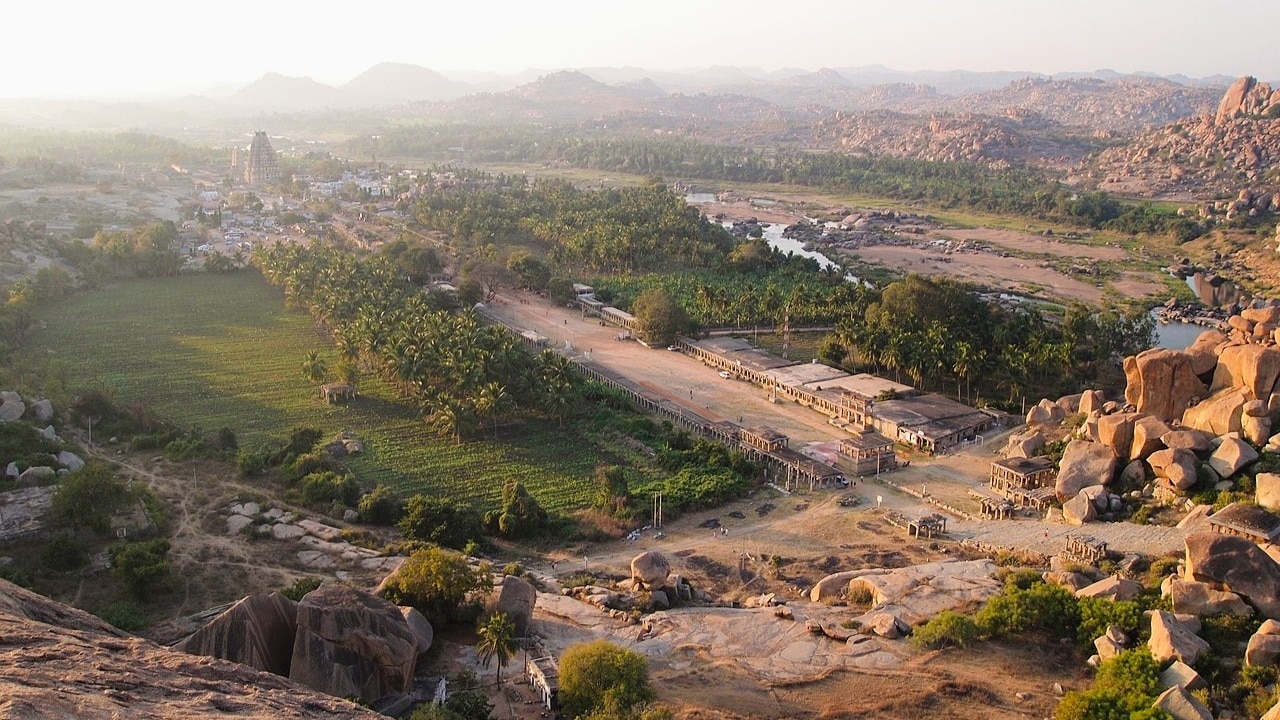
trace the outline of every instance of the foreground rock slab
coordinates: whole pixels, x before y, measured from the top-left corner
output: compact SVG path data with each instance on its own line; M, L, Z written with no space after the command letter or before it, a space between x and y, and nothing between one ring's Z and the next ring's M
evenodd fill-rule
M379 715L344 700L319 693L288 680L235 663L173 651L117 631L98 619L0 580L0 668L0 717L28 720L138 718L161 720L234 717L255 720L376 720Z

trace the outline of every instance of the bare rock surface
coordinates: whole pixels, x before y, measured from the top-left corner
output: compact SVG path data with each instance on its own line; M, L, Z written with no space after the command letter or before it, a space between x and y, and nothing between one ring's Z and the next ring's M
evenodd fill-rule
M175 650L237 662L256 669L288 677L296 629L297 603L278 593L247 596L175 646Z
M0 580L0 668L0 719L29 720L144 718L151 720L234 717L255 720L374 720L380 716L347 701L321 694L283 678L235 663L178 652L120 632L98 619Z
M1181 686L1175 686L1169 688L1159 695L1152 706L1163 710L1176 720L1214 720L1213 716L1204 705Z
M1247 616L1253 614L1253 609L1238 595L1229 591L1219 590L1206 583L1172 578L1169 584L1169 595L1173 610L1178 613L1187 613L1197 615L1215 615L1226 614Z
M523 633L529 628L536 601L537 592L533 585L518 577L505 575L494 589L495 602L493 611L504 613L515 625L518 635Z
M1117 458L1110 448L1103 444L1080 440L1072 440L1067 446L1062 459L1055 485L1055 489L1059 499L1064 501L1073 498L1083 489L1090 486L1109 484L1112 480L1117 464Z
M363 701L372 701L392 692L405 692L411 684L418 653L418 640L407 624L398 607L385 600L356 589L337 584L326 584L308 594L298 603L297 626L290 666L290 678L317 690L334 696L358 698Z
M1280 619L1280 565L1255 543L1243 538L1211 532L1189 534L1185 540L1187 577L1224 587L1241 596L1260 613L1269 618Z
M1182 417L1182 422L1184 426L1208 433L1213 436L1218 436L1233 432L1238 432L1241 428L1242 409L1247 399L1238 388L1228 387L1191 407L1187 408Z
M1194 371L1191 357L1182 352L1161 348L1153 348L1125 359L1123 365L1127 383L1124 399L1136 408L1138 412L1152 415L1166 422L1179 418L1190 400L1206 395L1206 389Z
M1273 511L1280 510L1280 474L1272 473L1258 473L1255 478L1256 486L1256 502L1260 505Z
M1222 439L1221 443L1208 460L1209 466L1223 478L1229 478L1251 463L1257 460L1260 455L1249 444L1238 438L1228 437Z
M1150 614L1151 634L1148 645L1153 657L1160 663L1174 659L1193 666L1201 654L1210 648L1208 642L1199 637L1191 628L1181 622L1171 613L1157 610Z
M1161 672L1159 681L1162 688L1181 687L1189 691L1193 691L1207 687L1207 683L1200 674L1184 662L1175 661L1167 668Z
M1253 400L1269 398L1280 372L1280 349L1255 344L1231 345L1224 348L1219 356L1210 391L1214 392L1226 388L1237 388L1242 389L1247 399Z

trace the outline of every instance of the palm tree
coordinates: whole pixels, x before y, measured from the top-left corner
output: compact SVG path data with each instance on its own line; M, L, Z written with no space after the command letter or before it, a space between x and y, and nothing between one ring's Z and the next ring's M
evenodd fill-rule
M318 351L310 351L306 355L301 365L302 370L305 376L310 380L314 382L318 382L324 379L328 368L323 358L321 358Z
M477 645L477 651L481 659L483 667L488 668L491 661L497 659L497 686L501 684L501 670L514 655L517 647L514 636L515 632L515 626L505 613L494 613L479 628L480 641Z

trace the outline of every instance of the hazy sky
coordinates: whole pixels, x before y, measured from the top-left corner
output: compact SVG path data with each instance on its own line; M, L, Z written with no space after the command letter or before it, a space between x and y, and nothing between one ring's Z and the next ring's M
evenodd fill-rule
M1280 54L1273 40L1280 23L1280 1L1238 0L1226 6L1204 0L385 0L373 2L276 0L192 2L148 0L29 0L1 5L0 97L87 96L205 91L218 83L246 84L269 70L339 85L380 61L408 62L436 69L511 71L608 65L670 69L724 65L811 69L879 64L902 70L1013 70L1051 73L1104 69L1197 75L1251 75L1280 80Z

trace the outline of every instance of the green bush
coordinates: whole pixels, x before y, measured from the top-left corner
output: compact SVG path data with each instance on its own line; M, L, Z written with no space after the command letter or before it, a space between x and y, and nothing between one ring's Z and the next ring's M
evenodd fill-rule
M507 538L522 538L542 533L547 523L548 514L528 492L523 483L516 481L509 481L503 485L501 505L500 509L486 514L485 523L489 530Z
M460 553L437 547L430 547L413 553L384 584L384 597L398 605L412 605L418 609L437 627L463 616L459 611L468 593L492 588L491 574L487 566L472 568Z
M605 709L611 717L621 717L620 713L652 700L656 696L649 684L647 661L643 655L601 640L575 645L567 649L560 659L559 696L563 710L570 718L580 718Z
M128 632L135 632L144 628L149 624L147 616L136 603L128 600L119 600L112 603L98 613L100 618L118 629Z
M978 625L969 617L951 610L944 610L926 623L914 629L911 639L913 643L923 648L936 649L952 646L959 647L967 647L979 639L981 631Z
M306 594L318 588L322 584L323 580L317 577L303 577L296 580L289 586L281 590L281 594L290 599L296 602L301 600Z
M45 565L53 570L61 572L77 569L86 566L89 561L89 556L84 544L72 534L68 532L60 532L49 538L42 551L42 559Z
M125 506L131 500L126 484L116 476L113 468L105 463L93 461L77 472L69 474L60 480L52 498L50 513L55 520L75 530L86 528L103 535L109 530L111 518L115 511Z
M144 600L162 587L161 585L168 575L170 567L167 557L171 544L163 538L140 542L128 542L113 546L109 551L110 562L114 572L122 578L136 598Z
M1110 625L1117 625L1132 638L1136 638L1141 625L1143 607L1139 603L1132 601L1114 601L1102 598L1082 598L1078 601L1080 621L1077 633L1077 640L1081 647L1087 650L1092 649L1094 640L1104 634Z
M348 507L353 506L359 501L360 491L358 483L352 475L339 475L331 471L324 471L309 474L302 478L301 489L303 499L308 505L317 506L338 503Z
M257 450L241 449L237 452L236 459L237 468L241 477L253 477L261 474L267 468L267 453L261 449Z
M404 503L390 487L385 485L379 485L360 498L357 509L360 515L360 521L369 524L383 526L393 525L400 520L404 512Z
M482 536L483 530L481 517L474 509L467 505L444 498L418 494L410 498L406 504L405 513L396 525L407 538L428 542L456 549L462 549Z

